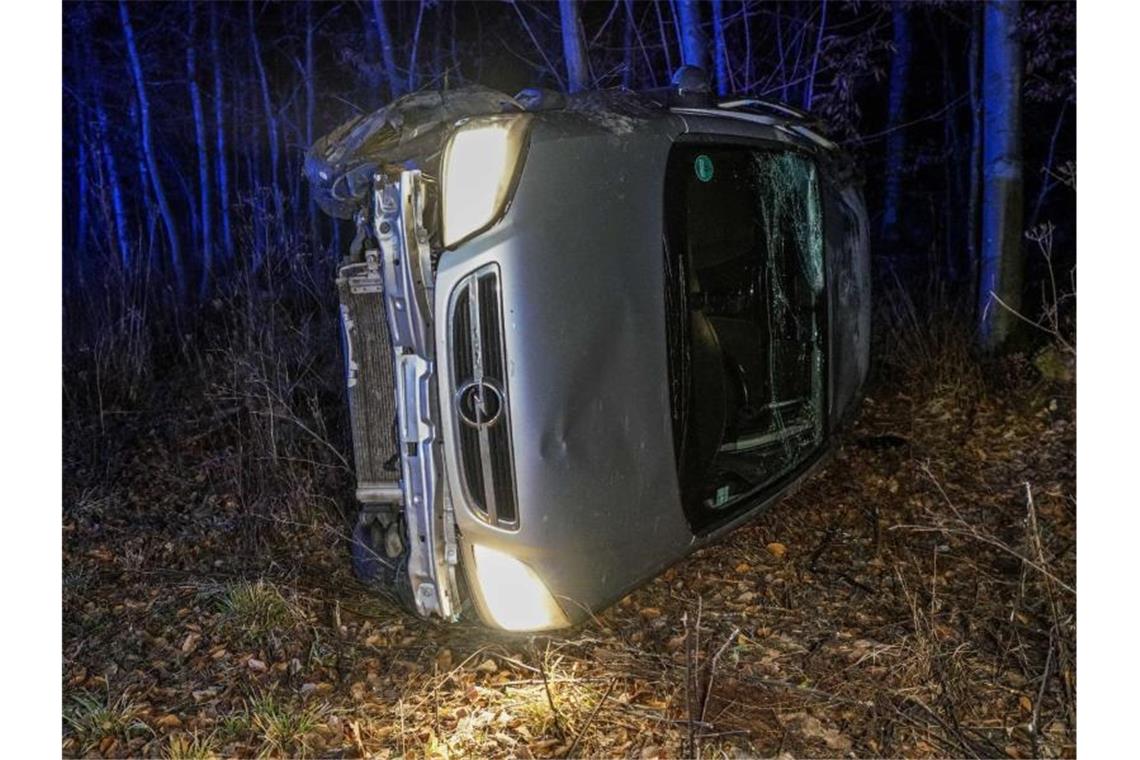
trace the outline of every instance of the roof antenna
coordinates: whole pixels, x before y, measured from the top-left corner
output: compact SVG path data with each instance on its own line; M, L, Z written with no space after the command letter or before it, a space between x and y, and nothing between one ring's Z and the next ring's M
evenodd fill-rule
M682 107L707 107L712 105L712 97L711 86L708 73L700 67L685 65L677 69L672 78L671 84L670 105Z

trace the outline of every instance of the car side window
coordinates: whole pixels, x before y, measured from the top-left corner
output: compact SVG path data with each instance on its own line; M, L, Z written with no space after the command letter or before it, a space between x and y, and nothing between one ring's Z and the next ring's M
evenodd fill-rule
M689 519L697 528L748 507L753 497L798 471L820 450L826 427L826 304L823 225L818 172L813 160L793 151L702 143L674 145L666 172L666 254L670 285L670 360L675 436L683 500Z

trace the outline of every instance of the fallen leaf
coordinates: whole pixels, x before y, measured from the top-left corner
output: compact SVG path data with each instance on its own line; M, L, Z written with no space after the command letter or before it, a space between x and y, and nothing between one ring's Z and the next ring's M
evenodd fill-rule
M661 617L662 613L660 609L652 607L645 607L640 610L641 617L647 620L652 620Z
M265 662L251 657L247 661L247 666L252 670L259 672L265 672L269 669Z
M166 714L157 719L156 723L159 727L168 729L175 728L179 728L183 725L181 720L176 714Z
M476 672L493 673L498 670L497 664L495 662L492 658L487 658L475 668Z
M1028 713L1032 712L1033 704L1030 698L1024 695L1021 695L1018 701L1020 706L1023 711Z
M69 679L68 684L70 686L76 686L84 682L88 677L87 669L81 666L78 671Z
M188 654L195 650L201 640L201 634L193 631L191 631L184 640L181 646L181 653Z

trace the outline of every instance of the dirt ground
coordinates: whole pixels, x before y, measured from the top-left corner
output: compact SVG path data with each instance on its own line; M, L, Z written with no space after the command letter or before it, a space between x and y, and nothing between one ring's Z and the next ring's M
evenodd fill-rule
M1040 384L1009 393L918 392L879 384L866 399L861 416L830 464L797 493L723 542L688 558L576 631L556 636L510 637L472 625L444 626L415 619L356 582L349 571L342 510L349 487L343 468L305 466L277 500L250 495L232 470L248 460L247 441L228 434L225 421L179 404L159 414L128 413L68 422L65 445L62 752L65 756L596 757L1074 756L1075 752L1075 425L1071 389Z

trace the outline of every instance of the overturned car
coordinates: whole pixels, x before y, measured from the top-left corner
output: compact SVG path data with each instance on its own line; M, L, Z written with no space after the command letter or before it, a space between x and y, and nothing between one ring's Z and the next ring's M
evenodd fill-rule
M683 77L675 88L652 93L604 92L574 96L531 90L512 97L482 88L416 93L343 126L310 148L305 170L326 213L355 220L357 234L338 272L343 344L360 509L352 544L357 574L392 586L417 614L455 621L471 609L487 624L510 630L543 630L576 624L691 552L759 514L822 461L838 428L856 408L869 361L868 222L853 164L804 113L752 98L717 103Z

